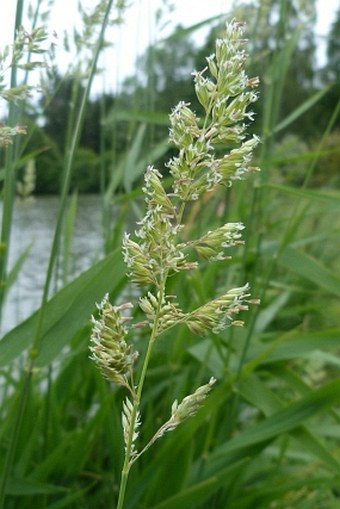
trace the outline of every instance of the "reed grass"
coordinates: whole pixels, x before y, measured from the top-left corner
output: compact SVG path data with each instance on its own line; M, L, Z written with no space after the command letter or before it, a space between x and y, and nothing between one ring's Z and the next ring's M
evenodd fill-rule
M146 451L131 471L125 494L124 509L146 508L153 509L274 509L336 509L339 504L339 339L339 256L337 247L339 231L339 192L335 189L310 187L327 140L339 113L337 106L317 147L295 159L304 170L301 186L278 179L276 149L279 135L319 103L326 91L321 91L285 116L282 112L282 85L292 62L293 47L298 43L297 33L288 39L284 37L287 26L282 18L280 30L284 43L279 45L269 75L276 78L265 83L260 99L265 105L260 148L256 158L263 171L229 189L219 189L192 208L186 217L185 239L196 238L223 225L226 219L245 223L244 247L233 253L233 259L205 265L199 271L175 274L169 281L167 293L178 296L182 308L192 311L246 279L250 282L253 295L261 298L261 305L251 307L244 326L199 338L184 328L169 329L162 341L155 343L143 389L140 411L144 419L139 438L145 445L168 418L173 400L180 401L214 376L218 381L197 413ZM148 163L152 164L166 152L164 141L149 149L146 145L144 124L152 124L155 133L168 113L124 112L126 121L131 121L132 145L103 185L101 193L105 215L115 203L120 211L114 225L106 216L106 251L103 258L51 296L49 274L40 310L6 334L0 341L0 472L2 489L0 508L116 508L124 456L124 439L121 429L121 408L126 395L124 388L109 386L88 357L88 344L91 331L89 317L104 294L109 293L111 303L118 305L131 296L120 247L122 233L127 227L126 212L138 220L142 218L140 178ZM54 243L51 247L51 272L59 253L63 231L72 232L73 212L69 214L64 231L62 227L73 160L92 76L80 107L75 113L78 128L67 141L68 155ZM4 174L3 199L2 246L9 244L14 196L16 145L5 148L9 162ZM142 359L146 352L147 335L140 328L134 343ZM3 253L3 278L7 271L7 254ZM143 314L135 309L134 321L143 320ZM287 153L286 164L293 168L295 164ZM66 249L63 263L66 271L68 257ZM25 3L18 0L18 14ZM249 40L261 35L249 32ZM19 259L13 278L22 263ZM163 178L167 190L170 180Z
M11 228L15 187L15 168L14 164L15 144L11 143L6 153L3 199L4 204L2 216L1 238L0 265L0 278L1 282L0 289L0 314L2 309L5 291L6 283L9 243ZM18 108L12 101L9 106L8 119L8 123L11 128L18 124ZM17 4L15 20L14 35L22 23L23 1L18 1ZM14 90L17 86L17 69L14 65L11 71L10 88ZM1 322L1 313L0 320Z

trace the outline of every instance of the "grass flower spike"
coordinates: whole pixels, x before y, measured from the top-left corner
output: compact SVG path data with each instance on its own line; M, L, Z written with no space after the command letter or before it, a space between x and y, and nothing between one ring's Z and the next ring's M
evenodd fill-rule
M187 325L191 331L197 334L208 334L210 331L216 334L220 332L230 325L242 326L243 322L239 320L234 321L233 316L241 311L248 310L247 299L250 295L249 290L249 286L247 283L244 287L236 288L230 290L225 294L205 304L199 308L188 314L186 321Z
M199 239L190 243L191 246L202 256L212 261L217 260L223 260L228 258L225 254L224 250L235 245L243 244L240 232L246 227L241 223L228 223L212 231L209 231Z
M137 454L133 450L132 463L136 460L160 438L166 433L175 429L182 423L197 412L208 395L213 385L217 380L212 376L208 383L201 386L193 393L187 396L179 403L175 400L171 408L171 416L169 420L165 422L143 449ZM138 437L138 432L134 434ZM139 420L137 425L139 425Z
M207 396L211 389L212 385L216 382L215 378L211 377L209 383L199 387L194 393L185 397L179 404L176 399L172 406L171 411L171 417L167 425L167 429L173 429L179 425L182 422L197 412L201 405L201 404Z
M221 332L225 327L243 325L243 321L234 317L248 308L250 292L248 283L233 289L189 312L181 309L175 297L167 294L168 278L175 273L197 269L199 262L190 258L194 251L209 262L229 259L227 252L229 248L243 243L241 236L244 225L238 222L226 223L212 231L208 231L197 239L184 240L181 236L184 228L185 211L190 204L221 185L230 186L236 180L244 178L247 173L258 169L251 165L252 154L259 141L256 136L246 137L247 123L253 120L253 112L247 109L257 98L257 78L248 78L244 69L246 58L244 50L243 25L234 21L227 25L225 38L217 40L215 53L207 58L208 67L199 72L193 72L195 91L203 109L202 120L191 110L190 104L182 101L171 111L169 140L179 151L166 165L174 182L168 192L162 183L162 172L150 165L145 172L143 192L145 197L146 211L135 234L125 233L123 240L123 254L130 279L144 290L138 304L146 319L134 326L148 326L150 336L136 377L132 375L137 354L127 342L129 317L123 316L121 312L132 305L112 306L106 296L99 307L100 317L94 320L91 344L92 359L97 363L104 376L113 382L129 389L130 395L123 404L122 420L125 452L117 509L122 509L129 472L132 465L156 440L175 428L198 410L215 382L213 378L179 403L173 402L170 419L161 425L144 447L138 448L142 395L154 344L164 332L180 324L187 326L190 331L201 336ZM216 149L227 144L232 147L229 153L222 155ZM209 70L212 77L206 77Z
M131 308L132 304L128 303L117 306L112 306L108 299L106 294L99 306L99 319L92 318L93 327L92 332L90 349L92 354L91 358L95 361L105 378L119 385L125 386L132 390L130 382L134 363L139 354L130 346L126 343L126 337L128 333L128 329L126 323L130 318L122 316L122 311Z

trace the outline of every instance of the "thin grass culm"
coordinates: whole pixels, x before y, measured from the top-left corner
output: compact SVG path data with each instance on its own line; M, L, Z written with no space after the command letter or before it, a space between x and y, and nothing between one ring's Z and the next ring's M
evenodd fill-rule
M90 345L91 355L105 378L127 390L122 412L122 422L125 450L117 505L117 509L123 509L127 483L131 467L150 446L165 434L173 430L198 410L215 382L214 376L179 402L175 401L169 411L171 417L163 423L146 444L139 447L138 436L143 423L141 408L143 390L154 345L165 332L180 324L186 326L193 333L199 335L217 333L230 326L243 326L238 314L257 300L250 300L250 289L247 283L232 289L195 309L187 312L181 308L175 296L167 294L167 284L170 276L177 272L198 270L200 257L213 263L226 259L228 248L241 243L242 223L227 223L197 239L185 240L181 237L187 207L221 185L231 186L234 181L245 177L248 172L257 170L251 163L253 152L260 140L255 136L247 137L247 124L253 120L253 112L247 109L257 98L258 78L248 78L244 68L247 56L244 50L244 25L234 20L226 25L225 37L216 40L216 52L207 58L207 67L200 72L193 72L196 95L204 111L203 119L198 118L188 103L180 102L171 112L169 140L178 150L178 155L169 160L166 166L173 178L172 187L168 193L162 183L162 173L151 165L146 169L143 191L146 203L146 212L134 237L125 233L122 248L129 278L146 292L139 300L139 306L145 314L145 322L132 324L132 304L111 305L107 294L98 306L98 316L92 318L93 326ZM137 362L139 356L130 339L137 327L150 327L150 334L144 357ZM217 148L227 146L234 147L226 154L217 156ZM209 71L212 77L206 77Z

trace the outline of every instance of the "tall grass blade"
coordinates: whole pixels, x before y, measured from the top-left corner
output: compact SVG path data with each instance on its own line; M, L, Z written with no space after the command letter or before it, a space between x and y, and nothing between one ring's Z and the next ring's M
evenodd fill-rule
M46 318L43 323L41 331L42 337L42 347L37 360L38 365L45 366L52 362L61 350L70 340L76 332L88 322L89 317L93 311L94 302L100 301L104 294L108 292L115 292L119 290L125 278L124 269L121 253L116 251L107 256L104 260L100 261L62 289L46 304ZM0 343L0 368L8 365L32 345L32 339L38 318L38 311L29 318L6 334Z
M310 189L293 187L285 185L273 183L267 183L263 185L265 187L276 190L288 195L295 196L302 199L306 199L315 202L320 202L324 204L332 206L336 208L340 207L340 193L333 189L329 190L314 190Z
M72 169L75 152L80 138L81 131L85 116L85 111L97 65L99 56L103 43L105 30L108 23L110 13L114 0L109 0L107 5L98 40L89 72L87 83L84 92L79 109L69 151L67 155L67 160L64 174L61 194L59 211L57 217L55 230L41 303L35 323L34 338L30 348L27 374L23 375L23 387L18 404L18 412L6 458L2 482L0 486L0 508L4 506L7 480L11 470L22 421L27 401L34 364L40 350L42 342L42 331L45 318L46 306L47 302L61 235L63 218L67 200L71 178ZM21 1L18 4L24 5ZM1 304L1 294L0 296L0 306ZM4 269L0 268L1 273Z
M244 468L247 458L246 458L220 471L214 475L194 485L189 487L175 495L154 506L151 506L150 509L185 509L192 508L203 503L220 488L226 484L226 479L230 483L236 477L241 469Z
M297 273L301 276L312 282L319 287L335 295L340 296L340 278L311 256L292 247L287 246L280 255L278 261L279 264L284 266L290 270Z
M327 86L320 90L315 93L315 94L300 105L284 119L278 123L275 127L273 132L276 134L291 125L296 120L301 116L308 111L328 93L331 87L332 86Z
M7 269L9 248L10 238L12 226L12 220L15 190L15 186L16 170L15 161L17 145L16 141L7 148L5 159L5 169L3 191L3 202L0 243L1 244L0 255L0 325L2 321L2 312L6 290ZM17 0L16 5L16 11L13 41L15 39L17 31L22 24L23 9L24 5L24 0ZM18 106L11 102L9 103L8 124L11 128L18 123L19 115L19 111ZM13 65L11 69L10 87L14 89L17 85L17 66ZM0 489L0 501L1 499L1 487Z
M291 432L308 419L332 406L338 399L340 387L340 378L327 384L297 401L292 403L285 408L277 412L252 428L245 431L240 435L217 449L213 456L217 459L222 457L227 458L237 452L237 457L241 457L238 454L247 455L248 448L259 444L265 446L268 442L273 440L283 433Z

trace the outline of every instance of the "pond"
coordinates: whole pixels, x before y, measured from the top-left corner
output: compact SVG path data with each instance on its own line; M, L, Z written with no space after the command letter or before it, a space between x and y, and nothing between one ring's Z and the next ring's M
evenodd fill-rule
M26 318L36 309L40 306L54 231L59 198L55 196L36 197L32 203L16 202L14 210L9 259L9 266L13 267L19 256L29 247L29 252L19 273L8 294L4 308L3 317L2 333L6 332ZM88 268L103 255L103 238L101 224L100 197L93 195L82 195L78 197L76 216L67 271L70 280ZM58 278L54 281L52 290L60 289L62 277L62 267L58 269Z

